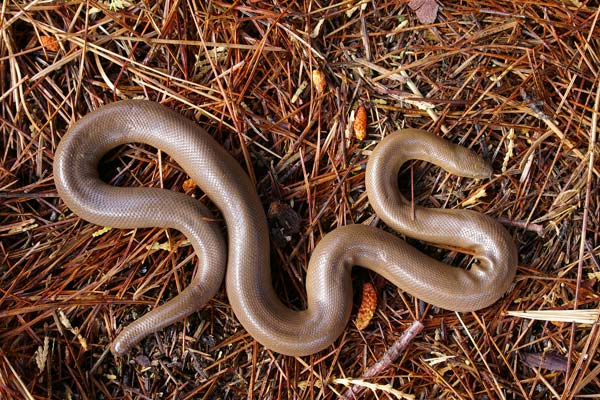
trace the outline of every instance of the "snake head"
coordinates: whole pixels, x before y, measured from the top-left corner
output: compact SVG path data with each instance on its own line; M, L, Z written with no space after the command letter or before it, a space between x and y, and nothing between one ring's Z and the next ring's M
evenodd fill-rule
M484 179L492 177L493 170L492 166L488 163L481 157L477 156L474 162L472 170L473 175L469 177L476 179Z
M460 176L476 179L484 179L492 177L493 170L492 166L480 156L471 150L457 145L453 145L455 156L454 160L457 165L455 167L455 171L450 171Z

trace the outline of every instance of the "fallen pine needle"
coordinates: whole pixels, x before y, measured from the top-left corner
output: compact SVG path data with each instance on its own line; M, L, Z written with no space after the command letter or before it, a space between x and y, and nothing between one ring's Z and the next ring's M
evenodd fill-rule
M516 317L538 320L557 322L563 322L587 324L593 324L597 323L600 316L600 310L594 309L589 310L549 310L527 311L522 312L518 311L508 311L508 315Z

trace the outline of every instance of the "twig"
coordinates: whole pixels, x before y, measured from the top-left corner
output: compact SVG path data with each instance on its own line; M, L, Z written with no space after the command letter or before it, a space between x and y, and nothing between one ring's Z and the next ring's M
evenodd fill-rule
M415 337L423 330L424 326L420 321L415 320L408 329L404 331L400 338L395 341L376 363L367 369L360 379L367 379L379 375L388 368L391 364L395 362ZM352 386L343 394L341 398L347 400L357 399L365 388L364 386Z

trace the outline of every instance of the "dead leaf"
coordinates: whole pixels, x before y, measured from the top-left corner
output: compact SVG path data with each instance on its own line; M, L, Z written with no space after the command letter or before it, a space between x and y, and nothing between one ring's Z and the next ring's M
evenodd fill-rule
M56 38L51 36L40 36L40 41L42 45L46 50L51 51L57 51L59 50L59 46L58 42Z
M439 6L435 0L413 0L409 3L409 7L414 10L420 22L424 24L430 24L434 22L437 17Z
M321 95L325 91L327 84L327 82L323 73L318 69L314 69L312 72L312 80L313 84L317 91L317 94Z
M523 362L528 366L533 369L542 368L547 369L553 371L567 371L567 358L552 352L547 352L545 353L523 353Z
M196 188L196 184L191 178L184 181L183 186L184 191L187 192Z
M276 201L270 204L268 211L269 226L272 240L277 247L283 248L287 243L291 241L293 236L299 232L302 224L302 219L289 204Z

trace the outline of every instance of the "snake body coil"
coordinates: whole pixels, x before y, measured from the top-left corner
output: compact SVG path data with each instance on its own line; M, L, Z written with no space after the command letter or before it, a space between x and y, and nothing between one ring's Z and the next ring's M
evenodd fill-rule
M350 270L355 264L372 269L402 289L432 304L449 310L464 311L480 309L493 303L509 288L516 270L517 254L515 245L507 231L491 218L473 211L417 208L413 211L398 189L397 174L402 164L409 159L420 159L432 162L457 175L478 178L488 177L492 171L475 153L423 131L410 129L388 136L372 151L366 173L366 184L370 202L381 219L396 230L411 237L470 250L478 261L468 270L455 268L428 257L395 236L373 227L353 225L338 228L326 235L314 250L309 263L306 284L308 304L306 311L294 311L285 306L274 292L271 281L267 221L255 188L239 164L205 131L173 111L153 102L133 100L113 103L90 113L75 124L60 142L55 156L54 173L57 189L64 202L79 216L94 223L118 228L167 227L178 229L189 238L199 259L198 267L192 282L181 294L127 326L113 342L112 351L121 356L145 336L189 315L210 299L218 289L226 269L226 287L231 306L242 325L259 342L277 352L290 355L308 355L325 348L341 334L350 316L352 300ZM160 189L112 187L99 179L97 168L101 156L118 145L133 142L145 143L157 147L172 156L222 212L227 226L228 242L226 246L215 223L207 222L208 211L195 200L183 194Z

